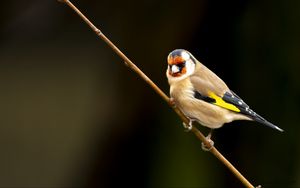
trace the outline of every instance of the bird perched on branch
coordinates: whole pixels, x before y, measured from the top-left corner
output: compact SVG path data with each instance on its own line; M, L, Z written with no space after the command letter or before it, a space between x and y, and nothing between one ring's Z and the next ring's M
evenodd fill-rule
M189 125L184 126L189 130L191 130L193 121L196 121L202 125L211 128L211 130L221 127L224 123L228 123L237 120L252 120L282 132L283 130L263 118L252 110L250 108L241 98L228 88L226 84L215 74L205 66L198 61L190 52L182 49L176 49L169 54L167 59L168 63L168 67L166 73L170 87L170 93L172 102L188 117L190 121ZM214 144L210 139L211 135L211 131L207 137L207 140Z

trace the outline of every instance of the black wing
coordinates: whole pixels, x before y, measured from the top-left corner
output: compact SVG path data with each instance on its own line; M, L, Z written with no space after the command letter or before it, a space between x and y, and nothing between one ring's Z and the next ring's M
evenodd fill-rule
M210 97L202 95L202 94L197 91L194 91L194 97L200 100L202 100L209 103L215 103L216 101L216 100Z

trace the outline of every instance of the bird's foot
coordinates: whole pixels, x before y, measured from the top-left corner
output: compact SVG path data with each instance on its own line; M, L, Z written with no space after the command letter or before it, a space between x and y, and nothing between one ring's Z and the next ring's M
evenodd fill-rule
M175 108L176 106L174 98L170 97L172 98L169 98L169 103L171 107Z
M259 185L254 188L263 188L261 187L263 186Z
M189 122L188 126L184 121L183 123L183 127L184 127L186 132L188 132L192 130L193 126L194 125L192 125L194 120L190 119Z
M203 141L201 144L201 148L205 151L209 151L213 148L214 144L214 142L215 141L211 140L211 135L210 134L206 137L206 141L209 142L210 145L208 147Z

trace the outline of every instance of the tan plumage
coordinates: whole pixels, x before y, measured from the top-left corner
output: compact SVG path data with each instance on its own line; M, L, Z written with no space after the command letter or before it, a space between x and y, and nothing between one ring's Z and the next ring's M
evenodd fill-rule
M193 57L187 50L178 49L171 52L168 57L168 68L166 73L170 87L170 93L171 97L174 101L176 106L189 118L196 121L205 126L213 129L221 127L224 123L228 123L237 120L254 120L261 123L278 130L283 131L280 128L270 123L250 109L248 105L228 88L226 84L215 74Z

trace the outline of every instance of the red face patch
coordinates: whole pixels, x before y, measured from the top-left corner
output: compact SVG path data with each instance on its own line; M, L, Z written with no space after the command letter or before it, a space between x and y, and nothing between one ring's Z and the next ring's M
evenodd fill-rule
M182 63L185 61L182 57L178 56L174 57L175 58L171 57L168 59L168 64L170 65L174 65Z

